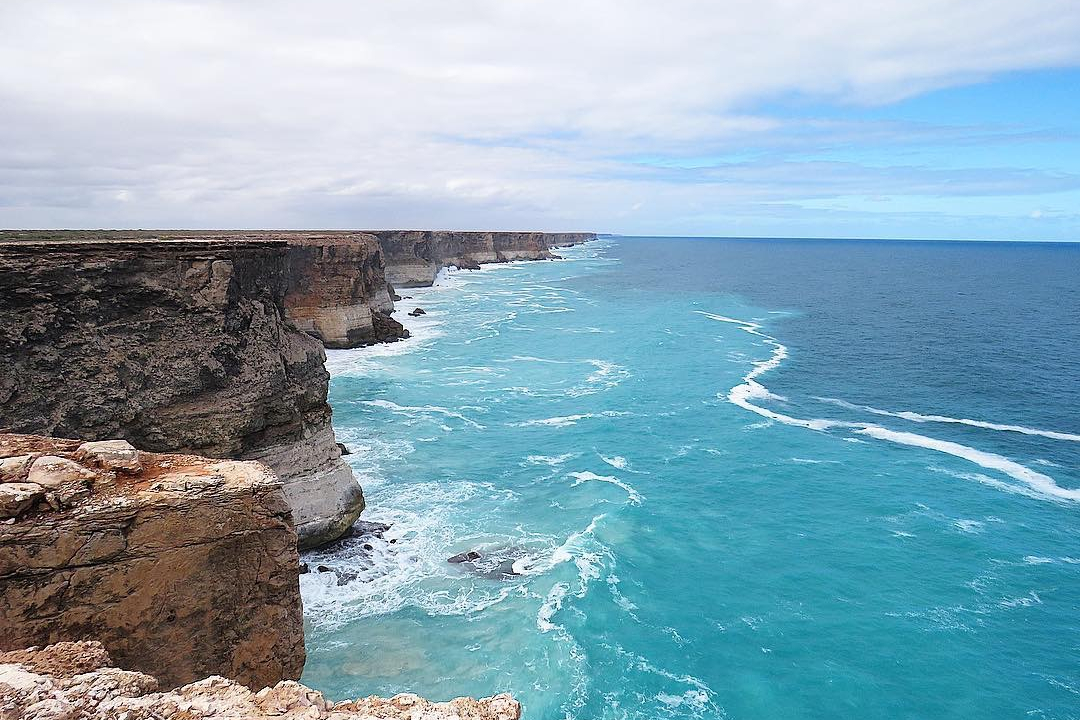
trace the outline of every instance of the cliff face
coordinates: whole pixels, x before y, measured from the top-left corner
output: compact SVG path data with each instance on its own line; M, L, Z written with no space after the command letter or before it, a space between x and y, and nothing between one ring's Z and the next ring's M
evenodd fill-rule
M149 675L110 667L109 654L96 642L80 642L0 654L0 716L6 720L160 720L170 718L215 720L270 717L291 720L519 720L522 707L507 694L484 699L460 698L444 703L432 703L407 693L388 699L374 697L337 703L327 701L321 694L295 682L282 682L254 693L242 685L216 676L167 692L158 692L158 683Z
M546 234L538 232L467 232L445 231L371 231L382 247L388 281L396 287L413 287L431 285L440 269L447 266L474 267L480 264L518 260L539 260L552 258Z
M546 237L551 248L568 247L581 244L597 239L597 233L579 233L547 233Z
M0 435L0 560L0 651L90 637L101 641L110 654L127 667L155 675L170 687L216 673L258 686L299 677L305 658L296 540L287 505L276 477L263 464L139 452L123 441L91 443L23 435Z
M171 234L153 241L138 233L95 233L39 234L0 233L0 430L87 439L122 438L150 451L192 453L211 457L262 460L279 475L293 513L302 546L312 546L339 536L354 522L364 506L363 495L338 450L330 423L324 350L318 341L285 322L284 299L288 284L288 248L285 240L271 235Z
M361 233L298 233L288 236L289 252L288 288L284 300L287 316L302 330L320 339L327 348L348 348L396 340L409 336L402 325L390 317L394 305L388 290L381 250L374 236Z

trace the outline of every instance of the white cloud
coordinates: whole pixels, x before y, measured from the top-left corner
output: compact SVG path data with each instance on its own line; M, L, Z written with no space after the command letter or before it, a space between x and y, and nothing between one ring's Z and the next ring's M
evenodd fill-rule
M811 134L872 135L881 128L812 128L755 110L771 98L799 96L841 104L883 103L1007 71L1080 64L1080 6L1073 0L894 0L875 2L577 0L573 2L501 0L358 2L143 2L6 0L0 8L0 225L243 226L424 226L661 229L664 218L697 218L700 208L733 207L752 200L793 201L830 192L841 194L868 175L875 182L860 193L890 195L918 183L901 167L897 186L870 169L828 173L804 188L790 163L741 167L725 176L687 183L646 171L620 158L730 152L751 143L799 148ZM753 175L762 174L781 191L765 190Z

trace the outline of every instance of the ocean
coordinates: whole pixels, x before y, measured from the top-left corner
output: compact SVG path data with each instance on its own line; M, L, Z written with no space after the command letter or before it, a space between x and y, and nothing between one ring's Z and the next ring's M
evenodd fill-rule
M435 288L402 291L401 311L421 306L428 314L407 321L414 338L388 346L328 352L335 428L368 498L364 519L392 525L383 535L306 555L311 572L302 576L309 660L302 680L334 699L409 691L434 699L510 691L524 704L526 719L679 718L1080 718L1080 244L702 239L615 237L560 251L561 261L516 263L442 274ZM448 557L473 550L480 558L451 564Z

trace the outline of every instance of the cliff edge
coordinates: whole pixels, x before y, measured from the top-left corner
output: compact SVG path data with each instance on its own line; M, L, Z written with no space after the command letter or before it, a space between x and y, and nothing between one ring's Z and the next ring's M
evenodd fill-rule
M305 658L296 537L279 481L267 467L257 462L217 461L195 456L139 452L125 441L93 442L10 434L0 435L0 651L92 637L124 665L155 676L171 687L211 675L223 675L257 686L300 677Z
M289 282L288 241L271 233L5 232L0 233L0 430L85 439L125 439L141 449L263 461L279 475L303 548L335 539L351 526L364 507L363 493L336 446L327 399L328 376L322 344L286 320L285 297Z

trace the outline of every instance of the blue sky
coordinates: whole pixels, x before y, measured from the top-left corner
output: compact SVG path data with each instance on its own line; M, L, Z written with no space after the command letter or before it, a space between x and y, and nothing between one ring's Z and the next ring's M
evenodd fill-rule
M102 0L98 2L9 0L0 9L0 227L397 227L592 230L634 234L1080 240L1080 3L1070 0L879 0L857 4L832 0L668 0L548 0L364 3L336 0L244 2Z

